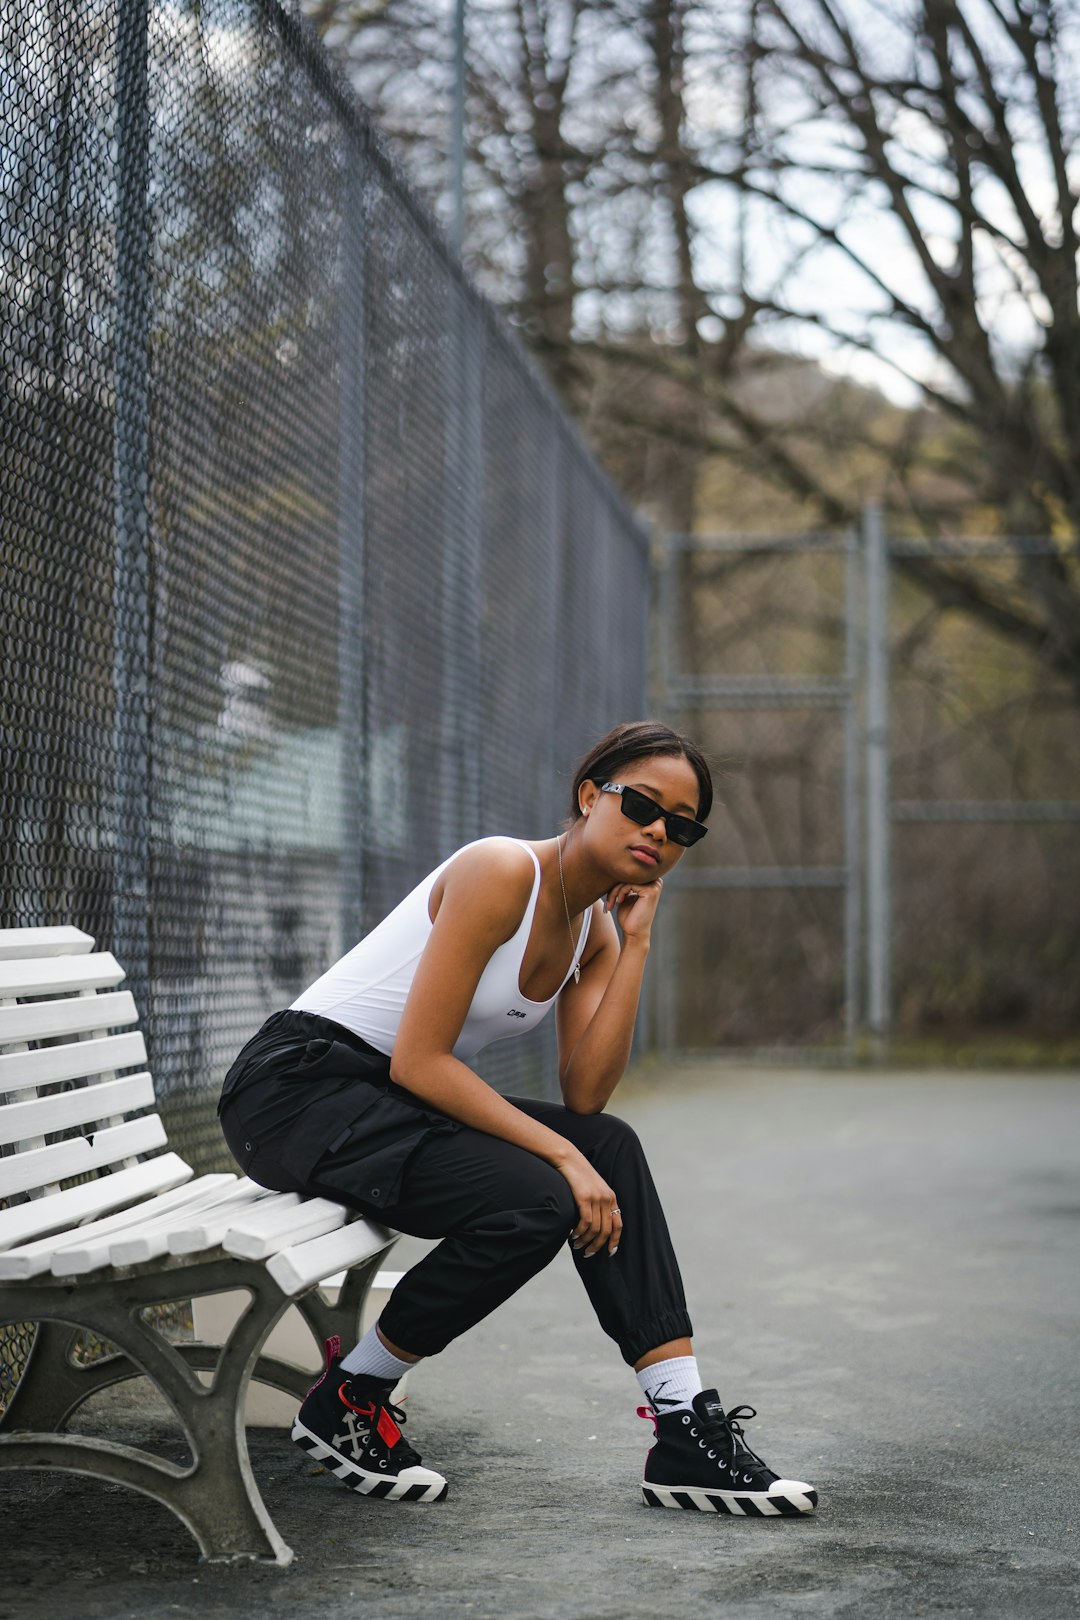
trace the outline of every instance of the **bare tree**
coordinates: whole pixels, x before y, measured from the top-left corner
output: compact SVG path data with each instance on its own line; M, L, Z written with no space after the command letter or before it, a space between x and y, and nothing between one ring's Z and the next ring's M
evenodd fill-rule
M671 0L474 0L469 38L472 205L467 260L542 356L604 457L664 523L687 528L700 518L708 470L722 460L794 499L809 522L848 524L871 488L911 533L967 528L975 511L1017 541L1034 532L1060 538L1057 556L1030 556L1019 543L1013 581L1004 586L954 560L908 559L904 564L936 598L1002 630L1080 688L1080 316L1077 304L1076 68L1079 0L875 0L743 0L736 7ZM441 72L449 108L447 53L408 20L416 0L389 0L375 12L338 0L311 0L329 42L343 44L358 83L390 128L408 126L420 177L433 178L447 146L433 135L432 73ZM867 389L889 374L898 379L902 409Z
M852 273L853 303L791 297L782 287L762 295L761 308L786 325L817 328L830 340L892 367L957 428L952 440L973 499L997 511L1003 532L1018 539L1033 532L1062 537L1058 556L1029 556L1018 546L1017 593L991 594L977 575L955 565L912 564L933 592L1007 631L1080 687L1080 469L1075 452L1080 426L1080 316L1077 299L1079 172L1069 166L1076 133L1077 7L1052 0L923 0L912 9L883 5L866 14L835 0L756 0L748 16L747 60L755 80L755 116L745 163L724 173L779 231L786 224L792 240ZM913 520L931 529L935 515L921 512L913 480L902 484Z
M568 135L577 91L571 81L583 28L594 0L495 0L470 6L468 66L469 266L545 361L558 386L572 394L576 370L572 333L575 295L580 286L571 192L588 177L595 155ZM435 13L412 0L388 0L376 7L360 7L347 0L312 0L307 11L329 45L339 51L355 84L438 214L449 190L451 78L449 12Z

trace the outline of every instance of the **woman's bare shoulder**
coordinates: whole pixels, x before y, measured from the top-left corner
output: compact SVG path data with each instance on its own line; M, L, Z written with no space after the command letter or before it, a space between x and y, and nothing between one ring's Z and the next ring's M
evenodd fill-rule
M511 933L520 921L537 871L533 855L527 846L509 837L494 836L478 841L459 852L441 874L432 892L432 920L441 910L445 897L456 912L462 909L500 923L512 924Z
M527 880L530 887L536 871L536 860L530 847L523 842L508 836L494 835L477 841L467 846L456 855L446 869L446 875L467 873L473 875L487 873L494 877Z

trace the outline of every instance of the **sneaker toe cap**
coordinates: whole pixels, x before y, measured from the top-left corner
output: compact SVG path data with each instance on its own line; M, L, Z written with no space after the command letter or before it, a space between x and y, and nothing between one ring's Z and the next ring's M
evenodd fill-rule
M799 1497L805 1497L811 1505L816 1505L818 1493L815 1487L806 1482L790 1479L779 1479L770 1485L768 1495L782 1496L789 1499Z
M407 1485L440 1486L447 1484L444 1476L433 1470L419 1465L414 1465L402 1470L397 1476L397 1480Z

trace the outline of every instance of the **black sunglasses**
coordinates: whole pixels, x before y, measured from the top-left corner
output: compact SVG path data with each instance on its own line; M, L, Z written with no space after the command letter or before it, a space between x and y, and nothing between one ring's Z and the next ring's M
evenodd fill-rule
M643 793L623 784L609 782L601 785L601 792L620 795L622 813L638 825L647 826L662 818L669 838L679 846L690 847L704 837L708 830L706 825L689 817L665 810L659 803Z

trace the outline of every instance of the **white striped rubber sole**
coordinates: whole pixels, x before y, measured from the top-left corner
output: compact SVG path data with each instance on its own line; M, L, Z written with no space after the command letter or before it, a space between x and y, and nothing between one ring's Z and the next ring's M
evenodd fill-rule
M804 1492L792 1491L785 1493L734 1493L691 1487L662 1486L643 1482L642 1493L645 1506L673 1508L749 1517L800 1516L813 1512L817 1504L817 1492L811 1489Z
M448 1496L448 1482L437 1475L429 1482L418 1482L408 1477L412 1470L405 1470L401 1476L389 1477L369 1472L352 1463L312 1433L297 1418L291 1432L292 1440L314 1458L321 1462L344 1484L358 1493L387 1500L406 1501L442 1501Z

